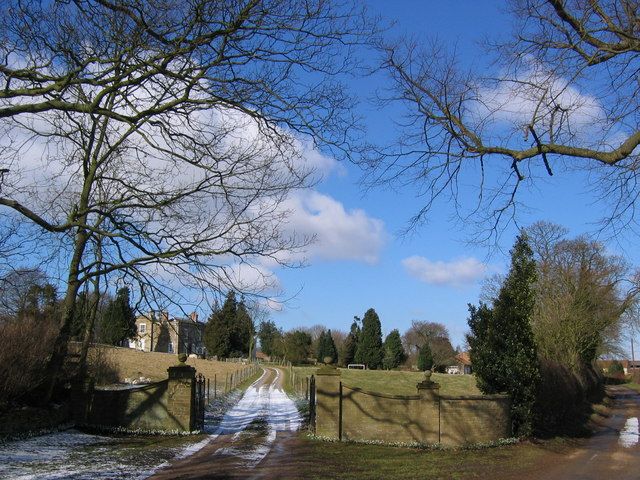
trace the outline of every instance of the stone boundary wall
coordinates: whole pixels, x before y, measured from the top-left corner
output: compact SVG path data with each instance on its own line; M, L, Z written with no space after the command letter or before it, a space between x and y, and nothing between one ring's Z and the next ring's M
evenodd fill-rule
M392 443L396 442L409 443L438 443L438 411L435 404L423 401L422 397L418 395L408 396L386 395L380 393L367 391L342 384L342 440L371 440Z
M510 399L507 395L489 395L485 396L478 395L474 396L441 396L439 403L440 425L440 443L447 445L455 445L485 443L493 442L501 438L508 438L511 434Z
M91 386L84 393L82 410L79 414L78 422L90 426L163 431L172 432L187 432L196 430L195 368L181 365L168 368L168 379L147 385L121 389L96 389Z
M430 375L417 386L417 395L388 395L345 385L340 380L340 372L324 366L316 372L315 433L320 436L342 440L363 441L380 441L388 443L400 443L441 444L451 446L491 442L511 436L510 401L507 395L474 396L439 396L439 384L430 381Z

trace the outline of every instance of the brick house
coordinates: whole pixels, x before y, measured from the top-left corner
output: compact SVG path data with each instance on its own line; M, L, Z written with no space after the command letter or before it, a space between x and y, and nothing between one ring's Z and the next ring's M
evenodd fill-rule
M450 366L446 367L445 371L449 374L472 374L472 367L469 352L461 352L455 356L455 364Z
M129 347L144 351L149 351L169 353L180 353L206 355L206 349L204 345L204 332L205 324L199 321L197 313L193 312L188 318L170 317L168 311L152 311L136 318L137 337L129 341Z

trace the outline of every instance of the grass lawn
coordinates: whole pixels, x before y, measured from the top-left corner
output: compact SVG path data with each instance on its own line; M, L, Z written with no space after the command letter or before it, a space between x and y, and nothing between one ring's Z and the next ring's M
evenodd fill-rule
M640 393L640 384L636 383L630 382L621 385L636 391Z
M313 479L419 479L492 479L539 478L534 474L541 463L550 462L557 463L570 448L570 441L559 439L536 443L528 442L496 448L488 448L476 450L428 450L348 443L333 443L317 441L301 436L301 451L299 456L306 478ZM525 472L534 476L520 476Z
M143 376L155 381L166 379L168 367L178 364L177 354L154 352L144 352L133 349L107 346L93 346L89 355L99 357L106 363L107 367L114 370L119 380L126 378L136 378ZM213 383L214 375L217 375L218 385L224 385L226 376L249 366L238 363L213 361L197 358L188 358L186 363L196 368L197 373L201 373Z
M424 379L424 374L420 372L397 371L340 369L343 383L349 386L361 388L365 390L395 395L411 395L417 393L416 385ZM478 395L481 393L477 388L474 375L451 375L434 373L431 379L441 385L440 394L453 396L460 395ZM293 371L298 378L316 373L317 367L293 367Z

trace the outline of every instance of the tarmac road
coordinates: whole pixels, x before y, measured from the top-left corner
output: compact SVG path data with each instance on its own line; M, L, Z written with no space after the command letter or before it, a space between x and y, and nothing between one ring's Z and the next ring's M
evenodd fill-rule
M614 399L612 412L600 429L581 446L574 450L561 462L555 465L551 464L541 465L537 477L542 480L640 480L640 437L638 429L640 416L640 395L636 392L620 386L609 386L607 391Z

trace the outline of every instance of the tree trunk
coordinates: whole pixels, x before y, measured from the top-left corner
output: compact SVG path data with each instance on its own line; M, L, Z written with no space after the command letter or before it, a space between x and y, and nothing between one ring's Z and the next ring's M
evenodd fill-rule
M63 301L63 311L60 329L54 344L53 350L47 366L46 382L46 387L41 401L44 405L50 401L61 372L68 349L68 342L70 338L70 333L74 315L76 300L80 287L79 273L81 261L87 243L88 237L87 232L83 229L79 229L76 235L74 253L70 263L66 294Z

